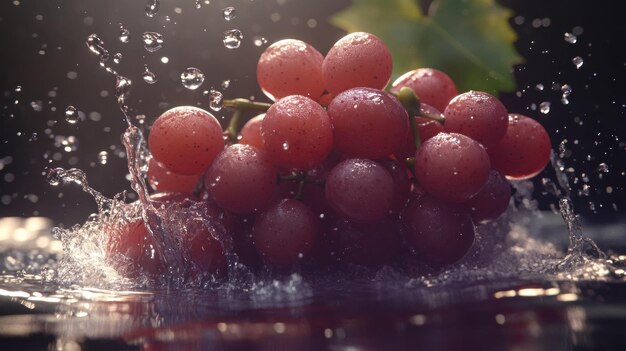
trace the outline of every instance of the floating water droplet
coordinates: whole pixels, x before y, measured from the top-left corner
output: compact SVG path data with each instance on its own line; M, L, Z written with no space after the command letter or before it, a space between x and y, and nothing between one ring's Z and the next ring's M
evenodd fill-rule
M155 74L148 69L147 65L145 65L144 68L144 70L141 75L144 81L145 82L149 84L153 84L157 82L157 80Z
M224 80L223 82L222 80L221 86L224 91L226 89L229 88L230 84L230 80Z
M36 112L41 112L43 109L43 102L40 100L36 100L38 101L32 101L30 104L31 108Z
M209 105L212 110L217 111L221 110L223 106L223 97L222 93L216 90L212 89L208 92Z
M68 106L65 111L65 118L68 123L72 124L76 124L79 120L79 115L77 109L73 106Z
M129 95L132 84L131 80L127 78L122 76L118 76L116 80L116 95L119 107L125 111L127 110L126 99Z
M195 6L198 10L199 9L202 7L202 0L195 0Z
M543 102L539 105L539 109L542 114L548 114L550 111L551 107L551 103L546 101L544 102Z
M544 89L544 85L540 83L538 83L535 87L536 90L539 91L543 91Z
M146 116L142 114L138 114L140 115L136 115L135 118L140 125L145 123Z
M115 64L119 64L122 60L123 57L121 53L116 53L113 57L113 61Z
M160 6L160 1L158 0L148 0L148 1L145 8L145 12L148 17L153 17L158 13Z
M609 171L609 166L605 163L601 163L597 166L596 171L599 173L608 173Z
M30 141L36 141L38 138L38 133L32 133L30 139Z
M100 151L98 155L98 163L102 165L103 165L107 164L108 160L108 152L106 151Z
M257 36L253 38L253 42L255 46L259 47L266 43L268 43L267 42L266 38L258 36Z
M222 10L223 18L228 21L229 21L235 18L236 16L235 8L233 7L227 7Z
M181 81L184 87L191 90L194 90L201 86L204 81L205 77L203 72L198 69L193 67L188 67L190 68L185 69L181 75Z
M289 147L289 143L285 141L282 145L283 150L288 150L290 146Z
M562 103L566 105L570 103L569 102L568 98L572 91L572 89L570 85L568 84L564 84L561 88L562 95L561 100Z
M144 32L142 36L143 44L144 42L144 47L147 51L152 52L158 51L162 47L163 41L163 37L160 33L154 32Z
M20 85L16 86L15 91L16 92L21 92L22 90L22 86L18 86Z
M577 41L577 36L571 33L567 32L564 35L564 40L569 43L571 44L575 44Z
M55 168L51 169L47 172L46 179L49 184L53 186L57 186L61 183L62 179L61 175L64 170L61 168Z
M229 30L224 32L223 41L224 46L229 49L235 49L240 47L242 39L243 39L243 35L241 31L237 29L232 29L234 30Z
M130 31L124 27L120 25L119 33L118 35L118 39L123 43L128 43L130 40Z
M584 61L581 56L577 56L572 59L572 62L576 67L578 69L583 65Z
M108 52L107 51L104 47L104 42L95 34L90 34L87 39L86 44L91 52L97 55L102 56L104 55L108 56Z

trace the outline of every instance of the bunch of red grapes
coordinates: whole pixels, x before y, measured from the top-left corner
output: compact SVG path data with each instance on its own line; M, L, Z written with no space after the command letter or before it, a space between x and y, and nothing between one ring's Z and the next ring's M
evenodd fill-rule
M388 264L402 255L409 255L429 266L443 266L456 262L467 253L474 241L476 224L497 218L507 210L511 195L510 179L526 179L538 174L549 161L551 146L547 131L535 120L519 114L510 114L497 98L485 92L471 91L459 94L453 81L443 72L429 68L419 68L400 76L386 92L392 70L392 58L386 45L374 35L360 32L347 35L338 41L325 56L305 42L289 39L276 42L263 52L256 67L258 84L273 102L266 112L248 120L235 137L229 137L212 113L193 107L177 107L164 112L151 126L148 143L152 158L149 163L148 180L155 191L169 195L152 195L159 204L182 200L204 202L212 220L221 222L235 243L234 249L242 259L255 264L284 269L307 262L311 265L346 263L369 266ZM163 268L155 261L142 259L154 239L140 219L114 231L108 246L109 252L126 257L145 272L158 274ZM226 263L224 247L201 223L190 223L186 228L197 228L186 242L196 264L210 272L222 269ZM248 101L248 105L231 105L246 110L263 109L263 104Z

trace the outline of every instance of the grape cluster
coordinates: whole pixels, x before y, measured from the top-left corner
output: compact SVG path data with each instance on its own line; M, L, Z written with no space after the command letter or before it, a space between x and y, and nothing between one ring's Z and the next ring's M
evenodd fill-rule
M543 127L531 118L518 114L510 114L497 98L485 92L471 91L459 94L453 81L443 72L430 68L420 68L403 74L385 91L391 78L392 62L389 50L380 39L370 33L352 33L338 40L325 57L309 44L293 39L278 41L265 50L258 61L257 80L262 90L274 102L266 109L259 103L231 104L244 112L254 109L267 111L248 120L235 138L229 137L211 113L194 107L177 107L163 113L152 125L148 142L151 155L147 177L154 191L188 193L186 197L208 204L210 218L225 227L234 244L228 249L200 228L191 243L197 261L209 271L224 263L225 250L233 250L243 262L284 269L299 264L321 265L347 263L370 266L386 264L404 255L412 255L420 262L433 266L449 265L462 258L473 244L476 224L496 219L507 210L511 195L509 180L530 178L540 172L548 162L551 148L549 136ZM126 231L126 240L109 247L110 251L128 256L142 256L146 227L139 221L117 231ZM159 265L148 264L144 271L159 271Z

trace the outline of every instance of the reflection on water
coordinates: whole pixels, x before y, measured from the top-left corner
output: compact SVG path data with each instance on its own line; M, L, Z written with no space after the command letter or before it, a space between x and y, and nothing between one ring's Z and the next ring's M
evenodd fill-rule
M612 270L604 272L607 268L591 258L584 266L592 273L569 271L570 276L552 275L526 267L526 273L506 276L499 273L494 265L471 261L434 275L399 272L387 267L374 272L330 273L323 276L267 276L239 286L232 282L211 288L188 288L124 291L82 286L55 281L46 276L60 256L60 242L50 235L50 222L42 218L2 218L0 224L0 271L0 349L83 350L224 350L344 350L413 349L417 345L427 349L495 349L502 350L623 349L626 345L621 334L626 326L626 287L624 275L626 256L611 256ZM558 260L552 245L537 241L541 245L552 248L544 252L531 245L537 239L524 237L525 248L510 242L512 251L536 250L532 255L518 255L518 264L526 259ZM541 221L554 233L549 215ZM508 259L514 256L495 255L494 261ZM512 229L509 240L523 234ZM535 223L536 234L542 229Z

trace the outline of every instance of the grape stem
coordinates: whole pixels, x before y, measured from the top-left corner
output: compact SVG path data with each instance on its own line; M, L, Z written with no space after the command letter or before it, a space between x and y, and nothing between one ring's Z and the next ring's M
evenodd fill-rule
M428 113L421 109L421 101L414 91L410 88L406 87L402 87L399 92L395 95L406 110L410 118L409 119L411 131L414 138L416 148L419 148L421 144L421 140L417 131L417 125L414 117L421 117L433 120L438 122L444 124L445 120L444 115Z
M414 157L410 157L405 159L405 164L410 171L413 175L414 177L415 175L414 167L415 165L415 159Z
M233 108L239 111L259 111L266 112L272 104L268 103L252 101L248 99L240 98L233 99L227 99L223 101L223 106Z
M239 127L240 121L242 114L242 110L238 109L236 109L233 114L229 122L229 124L225 132L227 139L230 143L235 143L237 140L237 136L239 131Z

